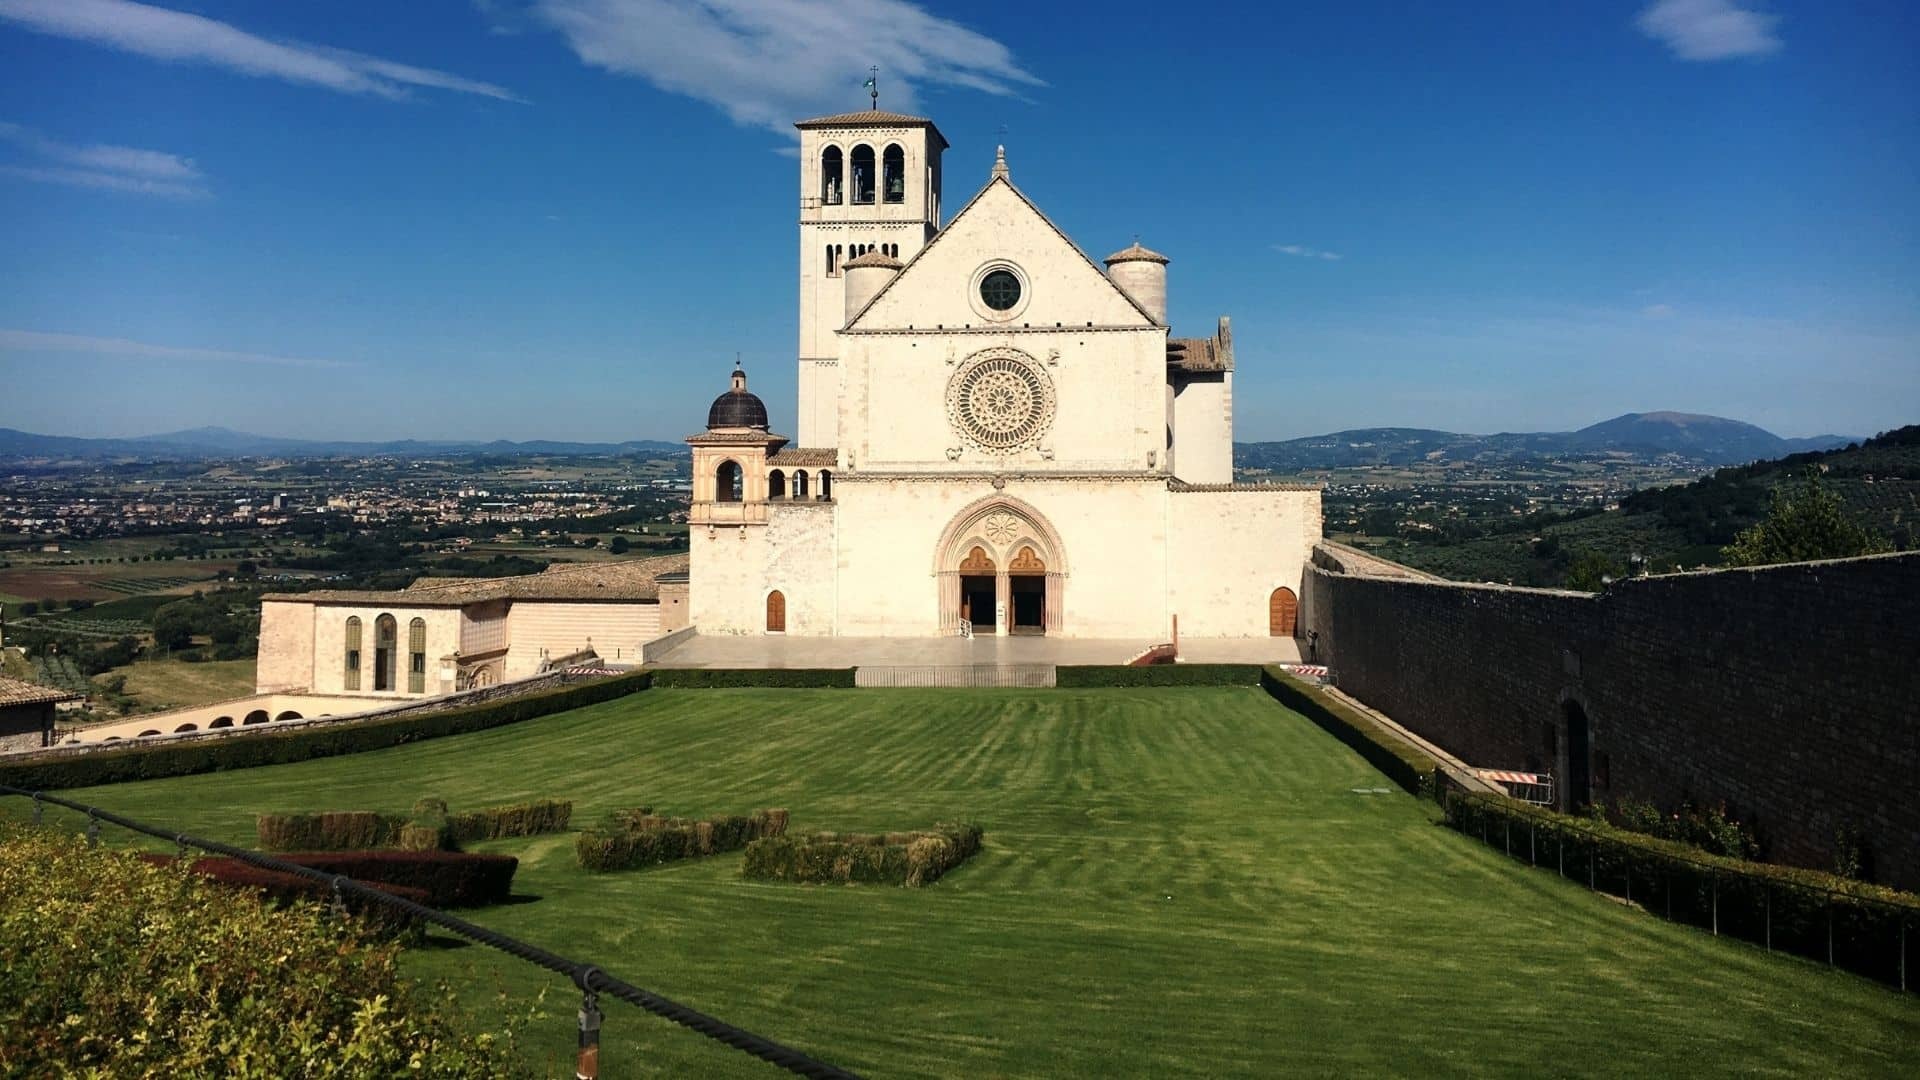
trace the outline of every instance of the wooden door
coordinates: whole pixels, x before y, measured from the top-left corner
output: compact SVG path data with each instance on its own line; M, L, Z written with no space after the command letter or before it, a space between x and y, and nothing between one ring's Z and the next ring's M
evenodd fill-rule
M766 628L768 632L785 632L785 602L783 593L776 590L768 595L766 603Z
M1295 632L1298 607L1297 597L1291 589L1282 586L1271 593L1269 604L1269 624L1271 636L1292 637Z

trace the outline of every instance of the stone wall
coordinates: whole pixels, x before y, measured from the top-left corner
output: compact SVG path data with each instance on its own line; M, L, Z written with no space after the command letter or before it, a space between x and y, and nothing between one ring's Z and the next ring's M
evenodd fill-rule
M1593 798L1647 798L1670 808L1682 800L1723 801L1757 828L1775 860L1824 869L1832 866L1836 831L1856 830L1866 838L1882 881L1920 889L1920 571L1920 554L1656 577L1617 583L1600 595L1443 582L1409 575L1390 577L1343 549L1322 544L1309 571L1303 617L1343 689L1480 767L1551 768L1563 779L1570 773L1568 714L1577 706L1591 726Z

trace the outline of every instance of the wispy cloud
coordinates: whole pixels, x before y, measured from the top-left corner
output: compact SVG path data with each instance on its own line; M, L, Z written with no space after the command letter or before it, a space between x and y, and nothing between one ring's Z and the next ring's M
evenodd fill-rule
M1280 245L1272 245L1272 249L1277 252L1294 257L1314 259L1329 261L1338 261L1343 257L1338 253L1297 244L1290 244Z
M1783 44L1773 31L1780 18L1745 10L1733 0L1658 0L1639 14L1634 23L1643 33L1663 43L1679 58L1696 62L1767 55L1779 50Z
M18 124L0 122L0 140L19 146L42 161L31 165L0 164L0 174L41 182L178 198L202 198L208 195L201 173L192 160L166 152L101 144L72 144L53 139Z
M152 344L124 339L86 336L0 328L0 352L66 352L151 359L217 362L290 367L329 368L356 367L352 363L321 359L301 358L246 352Z
M1663 303L1656 303L1642 308L1641 313L1645 316L1652 318L1665 318L1673 316L1676 310L1670 305Z
M911 110L920 87L959 87L1007 97L1045 82L1021 67L1004 44L901 0L533 0L532 16L558 30L583 62L619 74L637 76L662 89L716 105L737 122L790 133L792 121L822 112L852 111L867 106L860 86L869 57L879 64L882 108Z
M9 21L42 33L87 42L167 62L200 63L246 75L394 99L405 98L412 87L438 88L511 101L524 100L501 86L329 47L266 39L224 22L189 13L123 0L0 0L0 21Z

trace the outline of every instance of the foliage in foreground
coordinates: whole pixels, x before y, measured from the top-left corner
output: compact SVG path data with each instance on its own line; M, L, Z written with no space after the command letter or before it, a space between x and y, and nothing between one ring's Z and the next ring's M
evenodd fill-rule
M863 883L918 887L930 884L979 851L982 829L975 824L943 824L924 831L866 834L818 833L808 837L780 837L758 840L748 845L741 872L744 877L805 883Z
M89 849L78 837L0 824L0 1073L12 1076L112 1076L289 1078L395 1076L478 1078L524 1075L515 1052L520 1021L495 1032L466 1033L446 997L437 1001L396 973L397 945L370 940L308 903L270 909L253 894L216 886L177 866L152 865L131 854Z
M1766 519L1739 534L1723 553L1730 566L1759 566L1802 561L1842 558L1882 553L1892 550L1888 542L1846 509L1845 505L1810 472L1801 486L1792 491L1785 485L1774 490Z

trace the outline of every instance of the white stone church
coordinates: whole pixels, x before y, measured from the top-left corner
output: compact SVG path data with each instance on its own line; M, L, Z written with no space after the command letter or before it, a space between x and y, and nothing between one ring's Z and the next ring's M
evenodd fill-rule
M942 220L944 138L929 119L868 110L801 122L797 439L776 433L741 370L710 408L705 431L692 436L690 555L551 568L538 576L476 581L424 579L398 592L329 591L264 597L258 691L356 696L429 696L519 679L582 655L631 663L649 640L691 625L698 634L919 638L973 634L1151 641L1292 636L1304 570L1323 523L1317 486L1232 483L1233 343L1225 317L1208 338L1171 338L1167 320L1167 257L1134 243L1096 265L1013 184L1003 155L996 156L984 186L949 220Z
M942 218L944 137L930 120L871 110L801 122L798 439L771 432L766 409L737 371L693 447L690 619L699 633L884 636L1044 634L1078 638L1170 640L1174 632L1197 637L1291 636L1304 567L1321 533L1320 490L1306 485L1237 485L1232 482L1233 343L1226 318L1209 338L1170 338L1166 305L1168 258L1134 243L1096 265L1015 186L1002 153L981 188L949 221Z

